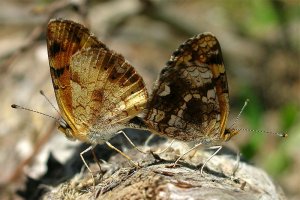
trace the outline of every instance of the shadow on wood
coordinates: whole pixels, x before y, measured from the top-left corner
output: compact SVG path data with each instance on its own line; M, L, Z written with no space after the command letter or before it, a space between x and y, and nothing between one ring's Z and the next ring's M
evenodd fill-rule
M142 154L133 149L126 151L127 154L140 163L141 169L135 169L128 164L127 160L118 154L114 154L107 162L100 163L103 173L96 173L99 169L95 163L90 167L95 170L95 186L90 174L86 172L77 173L72 179L64 182L54 187L48 187L48 192L44 195L43 199L148 199L212 199L233 200L237 199L252 200L258 199L273 200L279 200L286 199L281 189L273 183L271 179L264 171L249 164L243 161L239 162L239 167L234 176L232 176L236 163L236 156L225 149L209 161L204 169L204 176L201 176L200 169L203 163L213 152L207 151L199 150L186 156L184 161L180 162L180 166L170 168L181 151L187 147L182 143L178 143L155 159L151 154ZM165 145L160 145L159 148L152 145L151 149L163 149ZM150 147L140 147L148 151Z

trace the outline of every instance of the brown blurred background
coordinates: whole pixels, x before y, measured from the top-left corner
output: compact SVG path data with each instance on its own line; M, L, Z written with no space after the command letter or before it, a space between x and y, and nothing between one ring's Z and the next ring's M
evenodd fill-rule
M47 24L50 18L62 17L84 23L102 41L112 49L122 54L137 70L143 77L150 91L154 80L175 49L183 42L194 35L206 31L211 32L218 38L222 48L229 86L231 110L229 124L233 122L245 100L249 97L250 103L243 113L236 126L240 128L245 128L275 132L288 132L288 138L281 138L275 135L243 131L231 141L238 146L244 157L256 165L266 170L283 189L289 199L300 199L300 120L299 115L300 103L300 0L262 0L258 1L246 0L134 0L89 1L79 0L75 1L27 0L5 0L0 2L0 98L0 169L1 199L17 198L13 192L17 188L21 187L25 180L24 174L36 178L45 172L45 163L50 151L54 152L54 156L62 162L70 155L69 151L77 143L67 141L56 129L53 120L35 113L12 109L9 105L16 103L55 116L56 112L40 94L38 90L43 90L52 102L56 102L51 82L48 63L45 34Z

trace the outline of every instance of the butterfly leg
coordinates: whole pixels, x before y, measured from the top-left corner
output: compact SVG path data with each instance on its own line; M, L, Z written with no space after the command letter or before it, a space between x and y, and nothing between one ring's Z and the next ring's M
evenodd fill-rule
M93 146L91 146L89 147L80 153L80 156L83 162L87 168L90 173L92 173L91 169L90 169L85 160L83 156L83 154L84 154L89 151L93 149Z
M222 149L222 146L211 146L213 147L209 147L209 149L217 149L204 163L201 168L200 172L203 177L203 172L204 168L209 161Z
M175 140L174 138L167 146L167 147L159 152L153 152L153 153L158 155L163 153L167 151L173 144Z
M106 142L106 143L109 147L113 149L119 153L132 163L136 168L140 168L139 165L134 162L130 157L120 150L107 141Z
M147 139L144 144L144 146L149 146L150 141L156 136L153 134L151 134Z
M93 186L95 189L95 178L93 174L91 169L90 169L83 156L83 154L84 154L89 151L92 151L94 147L95 146L91 146L89 147L80 153L80 156L84 164L90 173L92 177L93 181Z
M159 152L153 152L151 149L150 151L155 154L162 154L163 153L171 147L175 140L174 138L166 148ZM147 139L144 144L144 146L149 146L150 141L155 137L155 134L151 134Z
M240 152L241 151L237 150L238 151L236 155L236 160L233 171L231 176L232 180L234 178L237 171L239 167L240 161Z
M125 132L121 130L122 131L118 131L118 133L122 133L124 136L133 147L135 149L140 152L144 154L147 154L147 152L145 152L139 149L132 141L126 134Z
M173 165L175 167L180 159L181 159L189 153L200 146L201 145L203 144L201 143L196 144L195 146L184 153L177 159Z
M230 148L234 151L232 152L236 153L236 157L234 165L232 170L232 174L230 174L230 177L233 181L236 174L237 170L238 171L240 163L240 156L241 156L239 148L235 145L231 145L231 147Z
M101 167L100 162L95 153L95 150L94 150L96 146L94 146L91 150L93 157L94 160L97 164L99 168L100 172L102 172L102 168Z
M171 147L175 140L174 138L166 148L159 152L154 152L151 150L149 150L153 153L158 155L163 153ZM144 146L149 146L149 142L155 137L155 134L151 134L147 139L145 142Z

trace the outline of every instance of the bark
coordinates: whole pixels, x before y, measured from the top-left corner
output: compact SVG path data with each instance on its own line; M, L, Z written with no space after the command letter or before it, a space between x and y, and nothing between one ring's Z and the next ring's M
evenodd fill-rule
M154 156L150 153L146 154L138 153L134 148L126 152L134 161L139 161L140 169L128 166L128 161L119 154L112 156L108 163L101 163L102 172L94 173L94 178L91 178L91 174L88 172L79 173L72 179L52 188L44 195L43 199L145 199L191 199L204 200L210 199L235 200L239 199L248 200L262 199L267 200L281 200L286 199L281 189L273 183L270 177L262 170L241 160L235 174L236 164L236 156L225 150L221 151L208 162L204 169L204 174L201 176L200 169L204 162L213 152L209 151L199 150L192 152L181 161L177 167L172 167L174 161L185 145L180 144L175 147L170 149L162 154ZM99 170L96 165L91 166L94 171ZM143 150L148 150L144 146Z

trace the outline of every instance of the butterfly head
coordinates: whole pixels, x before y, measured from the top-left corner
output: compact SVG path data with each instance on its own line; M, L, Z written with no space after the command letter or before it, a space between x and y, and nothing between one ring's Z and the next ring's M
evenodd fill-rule
M223 141L229 141L231 138L239 133L239 130L231 128L226 128L224 132L225 133L221 135L223 136L221 136Z
M68 139L72 141L79 140L84 142L88 140L87 137L87 129L85 125L80 126L80 127L73 124L69 123L62 118L57 122L59 123L58 128L58 130L62 132Z
M62 132L68 139L73 141L76 140L74 136L72 128L63 120L59 120L59 123L58 130Z

